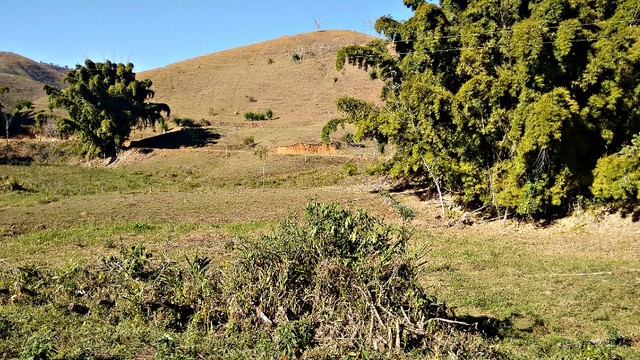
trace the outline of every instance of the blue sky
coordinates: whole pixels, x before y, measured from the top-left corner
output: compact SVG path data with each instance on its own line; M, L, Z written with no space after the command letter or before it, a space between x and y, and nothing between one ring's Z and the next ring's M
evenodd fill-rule
M89 58L95 61L133 62L137 71L152 69L197 56L272 39L282 36L315 31L314 19L320 19L322 30L345 29L375 34L371 24L381 15L390 15L400 21L412 16L401 0L319 0L315 1L271 0L237 1L203 0L0 0L0 51L9 51L43 62L72 66Z

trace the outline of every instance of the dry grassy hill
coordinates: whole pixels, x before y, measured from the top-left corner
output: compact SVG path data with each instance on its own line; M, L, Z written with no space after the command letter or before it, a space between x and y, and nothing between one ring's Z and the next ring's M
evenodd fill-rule
M353 68L338 72L335 68L336 54L339 48L346 45L366 43L373 38L368 35L351 31L323 31L283 37L269 41L202 56L138 74L139 79L150 78L157 95L154 100L170 104L174 116L202 119L228 127L241 126L245 122L244 113L250 111L262 111L273 109L275 120L260 123L259 137L270 145L284 145L299 141L318 140L320 129L325 122L338 116L335 105L336 98L346 94L373 101L377 100L381 89L381 81L371 81L366 72Z
M47 102L46 96L43 90L43 85L47 84L58 87L62 86L62 80L68 69L48 64L39 63L25 57L9 52L0 52L0 85L7 86L11 91L5 95L9 103L14 101L23 99L33 101L39 109L46 106Z

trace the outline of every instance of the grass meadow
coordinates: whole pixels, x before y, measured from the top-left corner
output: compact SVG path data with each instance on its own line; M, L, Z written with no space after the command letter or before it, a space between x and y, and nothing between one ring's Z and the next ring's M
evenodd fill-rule
M261 235L272 233L281 221L301 213L309 202L338 203L346 209L364 209L377 218L396 225L403 221L386 199L375 191L379 179L363 174L369 160L335 156L289 155L270 154L262 160L249 149L227 152L205 147L181 149L157 149L144 153L130 149L115 165L76 163L58 160L0 164L0 267L3 274L0 288L0 358L26 357L45 352L59 358L176 358L178 353L188 357L221 346L217 339L198 332L174 330L135 316L114 319L109 310L94 308L86 315L77 314L70 306L15 300L17 281L34 272L65 274L96 265L140 244L153 255L152 259L182 263L197 256L211 259L211 268L223 271L237 259L232 247L240 238L258 242ZM423 257L418 280L429 292L452 308L460 321L475 324L485 331L477 339L496 352L486 357L527 358L640 358L640 226L629 219L588 210L546 226L507 219L463 222L454 214L463 212L453 207L446 218L439 217L439 204L434 200L422 201L407 191L392 196L419 216L407 225L413 232L408 249ZM345 163L356 163L358 172L345 171ZM246 340L235 345L261 347ZM347 357L368 358L363 354L343 354ZM257 351L252 355L270 357L269 353ZM241 351L224 357L243 357ZM53 288L50 297L58 296Z

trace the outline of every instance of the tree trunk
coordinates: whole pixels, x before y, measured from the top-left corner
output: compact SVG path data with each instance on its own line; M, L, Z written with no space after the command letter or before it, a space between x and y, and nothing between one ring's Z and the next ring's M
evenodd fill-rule
M420 155L421 159L429 174L432 178L438 192L442 214L443 219L446 215L445 210L443 197L439 183L432 171L431 168L426 161L423 155Z

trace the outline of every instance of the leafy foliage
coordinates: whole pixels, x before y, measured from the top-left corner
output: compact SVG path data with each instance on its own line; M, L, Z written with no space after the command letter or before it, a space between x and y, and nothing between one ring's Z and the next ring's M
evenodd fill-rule
M575 197L591 197L590 189L597 160L619 152L640 132L640 28L636 0L605 1L588 0L517 2L491 1L442 1L440 6L421 0L404 2L414 13L405 23L383 16L374 26L388 41L376 40L366 45L346 46L339 51L336 66L341 70L347 63L376 74L372 77L384 82L382 94L383 105L379 107L356 99L340 98L337 107L345 117L328 122L323 130L322 139L329 142L329 134L341 124L352 123L358 127L356 138L367 138L393 145L394 156L379 168L388 174L423 187L441 187L452 194L458 202L467 206L487 206L497 212L508 211L522 216L545 217L566 213Z
M96 155L114 155L128 137L133 126L152 126L158 123L164 124L163 111L168 117L170 110L166 104L145 102L154 97L154 93L150 88L153 83L149 80L137 81L133 69L133 64L115 64L108 61L101 63L96 63L86 59L84 66L78 65L64 77L64 82L69 85L63 91L45 84L45 91L49 97L50 108L60 108L67 111L68 116L59 122L60 135L77 134L86 145L86 153L91 156Z
M598 162L594 172L594 181L592 186L592 190L597 200L633 210L638 210L640 201L640 136L636 136L633 140L631 145L625 147L618 153L605 157L601 158Z

